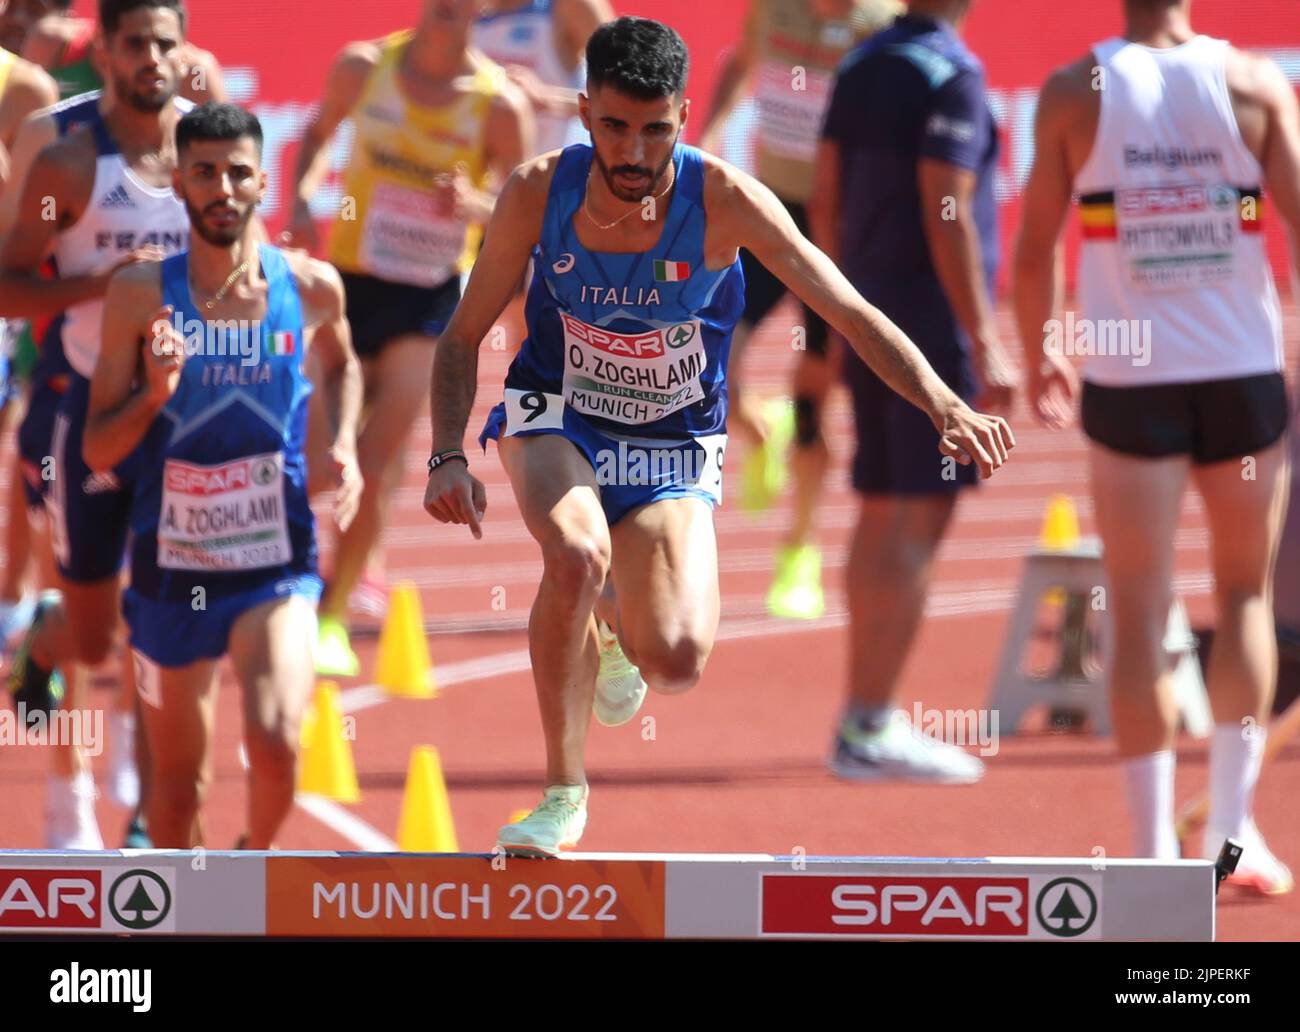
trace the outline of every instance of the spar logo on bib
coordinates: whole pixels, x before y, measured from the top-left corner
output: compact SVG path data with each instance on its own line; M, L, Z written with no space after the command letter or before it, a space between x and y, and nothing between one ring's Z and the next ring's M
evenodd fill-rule
M1175 186L1139 188L1119 191L1117 195L1117 206L1120 214L1127 216L1148 216L1192 213L1212 210L1217 211L1235 210L1238 202L1238 193L1233 187L1221 184L1209 185L1195 183Z
M672 327L664 331L664 341L670 349L677 350L689 344L696 337L696 327L694 323L684 323Z
M260 486L265 486L272 483L279 475L279 466L277 461L267 458L258 458L250 461L250 476L253 484Z
M265 474L263 461L258 459L259 479L253 479L254 461L242 460L219 466L196 466L173 460L167 463L165 470L167 490L183 494L202 496L210 496L247 487L251 483L266 484L268 480Z

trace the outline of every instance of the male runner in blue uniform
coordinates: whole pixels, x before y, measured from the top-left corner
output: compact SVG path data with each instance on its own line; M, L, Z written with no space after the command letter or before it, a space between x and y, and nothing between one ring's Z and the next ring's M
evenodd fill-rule
M131 585L123 598L155 778L147 812L151 835L157 847L188 848L203 843L198 810L210 775L218 660L228 654L242 688L251 781L247 848L267 849L292 804L301 718L314 681L315 606L320 592L314 517L308 503L305 444L310 383L303 366L308 343L318 356L334 439L333 457L343 470L334 516L344 529L356 512L361 486L354 448L361 396L360 366L351 345L341 281L330 264L262 244L253 216L268 184L261 162L262 130L256 118L234 105L207 104L178 122L175 190L184 200L192 228L191 249L166 260L125 267L110 283L83 444L85 461L95 471L111 469L134 451L136 472L131 501Z
M926 412L941 435L940 451L991 475L1015 444L1006 421L974 412L938 378L912 343L856 293L831 262L800 234L780 201L756 180L678 140L690 108L684 94L688 56L676 32L652 19L623 18L597 29L587 46L588 82L579 108L594 141L520 165L498 201L479 261L436 355L432 387L433 449L424 508L442 522L468 523L477 538L486 505L484 486L469 473L461 446L475 391L478 348L532 257L536 268L526 307L529 336L507 375L504 404L495 408L482 436L495 438L527 527L541 547L546 564L530 623L530 646L548 757L546 797L528 818L500 829L500 845L511 853L545 857L577 842L585 826L587 791L582 755L591 711L608 726L632 719L648 687L672 695L696 684L717 633L719 601L712 507L719 502L726 413L725 373L730 335L743 307L743 278L736 252L743 246L834 326L889 385Z

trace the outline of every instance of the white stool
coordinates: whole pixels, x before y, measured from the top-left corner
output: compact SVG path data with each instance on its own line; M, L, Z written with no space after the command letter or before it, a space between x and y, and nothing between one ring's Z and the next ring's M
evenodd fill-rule
M1095 734L1110 734L1111 726L1107 673L1114 644L1110 613L1102 600L1107 587L1100 541L1089 537L1070 550L1035 550L1026 557L1016 602L993 687L990 707L998 711L999 728L1013 734L1029 708L1039 705L1085 714ZM1213 725L1192 632L1180 599L1173 600L1164 645L1171 658L1175 657L1174 696L1186 730L1195 737L1207 737ZM1041 598L1051 590L1060 590L1067 596L1067 614L1074 614L1063 631L1062 663L1056 671L1037 677L1024 670L1024 660L1035 629L1036 614ZM1096 646L1090 651L1086 646L1090 637ZM1089 662L1088 651L1096 653Z

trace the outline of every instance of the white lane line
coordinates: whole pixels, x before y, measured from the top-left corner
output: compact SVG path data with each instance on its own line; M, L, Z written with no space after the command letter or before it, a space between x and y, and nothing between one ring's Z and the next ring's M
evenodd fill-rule
M485 605L489 600L489 589L509 586L534 585L541 579L542 567L541 559L532 558L523 560L434 566L402 563L400 581L413 583L417 588L457 588L463 590L481 587ZM939 563L1021 559L1038 545L1038 537L1031 535L949 539L941 545L936 559ZM719 571L723 575L771 571L774 561L774 551L770 548L728 548L724 540L719 548ZM1210 543L1209 530L1203 526L1177 530L1173 544L1177 552L1207 549ZM848 545L834 545L822 549L822 566L825 571L838 570L847 565Z
M762 637L783 637L848 626L848 613L842 604L833 605L832 610L817 620L799 621L777 620L766 615L765 604L760 596L753 596L751 605L745 607L752 615L733 616L722 621L716 640L720 642ZM933 592L927 601L925 618L934 619L1009 611L1015 604L1018 582L1010 581L976 583L964 590ZM441 688L459 685L529 670L531 666L529 650L519 649L452 663L436 669L430 679ZM371 684L346 689L340 693L340 707L344 713L354 713L380 705L392 698L379 686ZM1214 579L1209 571L1192 571L1176 575L1173 586L1175 593L1185 598L1204 596L1210 592ZM494 630L500 630L500 622L492 624Z
M991 523L1002 525L1024 520L1034 527L1041 525L1046 509L1045 499L991 498L971 497L962 501L957 518L960 525ZM426 551L432 546L451 545L458 547L469 541L464 528L445 526L428 521L415 524L392 526L384 530L383 543L388 548L417 547ZM766 531L782 531L789 525L790 513L786 508L776 508L754 516L724 507L714 513L714 527L721 542L733 534L753 534ZM525 526L514 510L506 514L497 511L485 524L484 545L532 541ZM837 492L818 508L817 525L820 530L829 531L854 527L861 509L854 503L839 504L836 499L851 497ZM1084 520L1092 518L1092 503L1088 497L1075 498L1077 515ZM1186 516L1199 517L1203 511L1201 505L1188 503L1184 511Z
M371 852L399 852L397 843L380 832L361 818L331 800L314 794L297 793L294 802L305 812L317 819L360 849Z

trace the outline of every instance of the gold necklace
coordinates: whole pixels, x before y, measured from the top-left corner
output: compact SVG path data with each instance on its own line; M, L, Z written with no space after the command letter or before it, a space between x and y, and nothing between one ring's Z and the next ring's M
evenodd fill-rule
M603 225L596 220L589 207L589 188L584 195L584 210L592 224L600 231L611 229L643 208L639 206L631 210L607 225ZM653 196L655 200L661 198L671 189L675 182L675 165L670 164L669 184L658 194ZM591 172L589 172L589 182L591 177Z
M223 300L229 290L236 280L248 269L251 262L251 257L240 264L229 276L215 294L212 295L211 299L204 302L205 309L211 311L217 303Z

